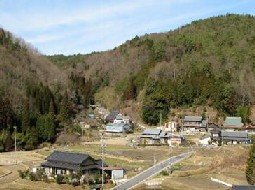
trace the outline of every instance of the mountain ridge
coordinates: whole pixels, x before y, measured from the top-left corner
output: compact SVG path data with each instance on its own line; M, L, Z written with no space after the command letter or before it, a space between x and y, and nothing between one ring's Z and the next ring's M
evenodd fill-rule
M168 112L170 107L201 104L216 107L222 113L236 116L238 107L245 107L254 103L255 87L254 69L255 65L254 57L255 53L255 20L253 15L245 15L227 14L196 21L169 32L138 36L109 51L84 55L80 54L66 57L57 55L49 57L54 63L61 66L70 72L76 72L91 79L97 86L96 91L99 97L98 101L105 103L106 106L112 109L122 106L118 105L111 106L101 94L105 92L104 88L110 89L115 95L111 97L117 98L121 101L130 99L137 100L139 96L143 108L150 102L155 102L155 98L164 100L158 104L168 104L167 109ZM161 93L162 97L154 91L149 89L151 85ZM166 89L169 84L171 89L161 91L160 88ZM150 113L150 117L155 117L154 113ZM156 111L157 104L152 107ZM168 117L166 112L164 118ZM203 83L204 78L206 82ZM179 87L183 88L181 91Z

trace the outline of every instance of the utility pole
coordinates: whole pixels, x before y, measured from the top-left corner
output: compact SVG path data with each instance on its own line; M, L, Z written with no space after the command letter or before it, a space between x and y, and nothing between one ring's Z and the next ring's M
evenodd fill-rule
M101 181L102 181L101 185L101 189L103 189L104 179L103 175L104 171L104 160L103 162L104 158L104 152L105 144L103 138L103 131L101 131L101 138L100 142L101 148L101 156L102 162L101 165L102 169L101 173L102 171Z
M18 127L14 126L15 132L15 153L17 149L16 142L16 134L17 128Z
M160 111L160 128L162 124L162 113Z

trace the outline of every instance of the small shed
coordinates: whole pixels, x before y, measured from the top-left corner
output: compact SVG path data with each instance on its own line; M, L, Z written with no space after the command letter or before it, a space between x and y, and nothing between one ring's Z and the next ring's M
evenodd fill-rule
M112 180L121 179L123 179L125 174L125 170L123 168L111 167L104 167L103 169L105 173L106 173L110 176Z

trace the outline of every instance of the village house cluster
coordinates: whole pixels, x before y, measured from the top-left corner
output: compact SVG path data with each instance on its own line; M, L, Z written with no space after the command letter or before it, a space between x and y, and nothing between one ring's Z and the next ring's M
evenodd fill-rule
M254 133L255 127L253 126L244 126L241 117L226 117L224 123L221 125L217 125L213 123L209 123L208 120L202 118L202 116L185 116L182 120L180 125L173 121L164 124L166 125L155 128L146 128L140 135L140 140L141 144L152 145L162 145L177 146L181 144L185 143L185 135L203 135L203 138L195 144L206 145L213 144L217 145L228 144L241 144L239 143L247 144L251 143L250 136Z
M249 134L253 133L255 127L251 126L245 126L242 122L241 117L226 117L224 123L221 125L217 125L208 121L201 116L186 116L178 123L175 121L170 121L159 127L141 127L132 135L137 137L137 143L141 146L160 146L164 145L169 146L176 146L185 145L186 141L186 135L200 135L204 137L195 144L199 145L206 145L213 144L218 145L229 144L250 143ZM80 184L85 183L100 183L101 177L103 173L103 184L108 180L114 181L125 178L125 171L123 168L113 167L109 166L101 160L92 158L90 155L86 154L66 152L54 151L39 167L35 167L32 172L36 173L38 170L42 171L45 176L50 179L61 179L60 182L66 183L66 181L74 180ZM99 117L106 123L103 127L103 134L112 138L119 136L127 135L130 133L134 133L134 126L136 126L130 117L117 111L109 112L102 108L97 108L97 110L101 116ZM84 121L80 121L80 125L82 129L89 129L91 126ZM94 120L98 117L93 114L89 114L88 117ZM74 178L70 178L71 174Z

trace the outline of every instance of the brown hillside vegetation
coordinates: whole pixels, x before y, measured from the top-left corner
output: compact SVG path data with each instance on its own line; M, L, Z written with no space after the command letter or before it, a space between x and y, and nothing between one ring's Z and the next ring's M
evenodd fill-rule
M58 84L62 85L66 83L66 78L65 74L61 71L44 56L40 55L36 50L21 40L14 37L10 32L0 29L0 58L1 56L0 65L0 86L1 92L8 95L14 105L15 104L25 97L24 91L27 84L37 84L41 82L46 85Z
M79 54L71 56L56 55L48 57L61 68L70 72L74 72L93 80L94 90L99 93L97 100L112 109L123 106L124 101L132 99L139 102L143 120L147 123L152 124L156 124L158 120L150 120L161 111L163 111L163 119L166 119L169 109L177 107L197 105L203 105L210 106L222 113L230 115L238 115L242 116L244 121L249 122L244 113L248 113L247 108L249 105L254 104L255 90L254 60L255 50L254 42L255 36L255 20L253 16L249 15L239 15L229 14L193 22L177 29L166 33L148 34L141 36L137 36L112 50L104 52L94 52L88 55L83 55ZM105 86L110 86L112 97L104 96ZM116 98L123 101L115 102ZM113 107L109 102L114 102Z

